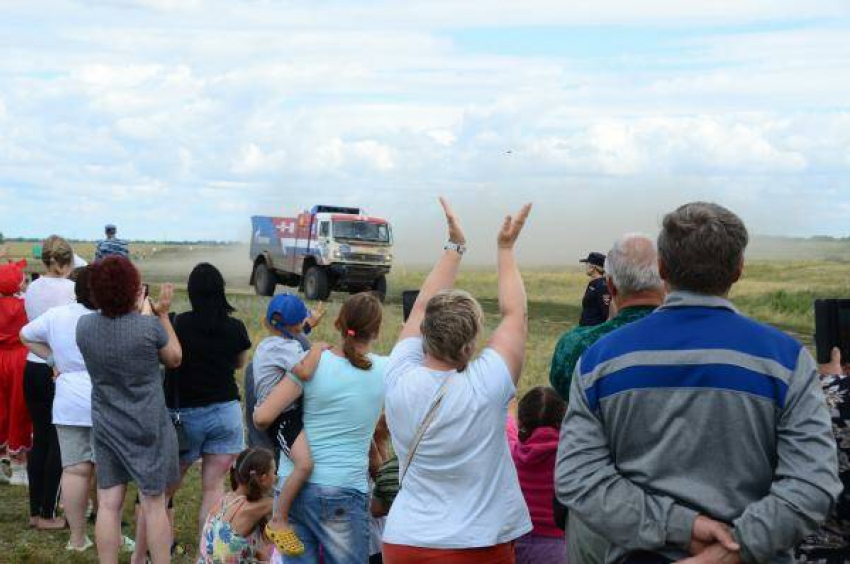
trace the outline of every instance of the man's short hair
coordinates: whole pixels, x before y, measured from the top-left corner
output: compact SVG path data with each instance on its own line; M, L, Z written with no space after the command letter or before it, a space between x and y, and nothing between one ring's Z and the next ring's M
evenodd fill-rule
M658 270L657 254L655 242L648 236L640 233L631 233L623 236L615 242L607 257L607 265L608 275L621 294L626 295L644 291L659 290L663 288L663 282L660 277Z
M743 261L744 251L748 243L748 232L742 220L734 213L718 204L702 202L694 202L682 206L664 217L662 230L658 239L658 253L665 266L667 279L671 288L710 295L725 295L736 280Z

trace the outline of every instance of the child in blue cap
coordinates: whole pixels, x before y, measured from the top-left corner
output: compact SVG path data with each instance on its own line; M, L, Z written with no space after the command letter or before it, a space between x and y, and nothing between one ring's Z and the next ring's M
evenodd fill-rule
M265 319L265 325L271 334L258 345L253 358L254 383L257 405L261 404L288 372L304 382L310 380L317 368L322 352L331 347L325 343L314 343L307 353L301 343L310 312L300 297L289 294L281 294L274 297L269 304ZM281 452L291 459L294 469L286 479L271 521L266 528L266 534L279 550L287 556L298 556L304 553L304 545L289 524L288 515L292 503L313 470L313 461L303 428L303 405L300 399L280 414L277 419L267 430L271 437L276 451Z

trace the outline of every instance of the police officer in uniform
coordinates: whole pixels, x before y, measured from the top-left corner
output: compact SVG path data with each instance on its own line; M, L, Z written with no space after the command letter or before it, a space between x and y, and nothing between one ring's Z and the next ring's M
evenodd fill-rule
M592 252L585 259L579 260L587 265L586 273L591 279L588 285L582 301L582 311L579 326L594 326L606 322L608 318L611 299L604 276L605 255L597 252Z

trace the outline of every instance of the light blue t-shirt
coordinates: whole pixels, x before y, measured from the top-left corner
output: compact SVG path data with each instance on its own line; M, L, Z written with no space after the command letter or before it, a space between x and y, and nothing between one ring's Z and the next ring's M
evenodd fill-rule
M368 454L375 427L383 407L384 395L383 377L387 358L369 354L373 367L367 371L355 368L347 359L338 356L329 351L324 351L312 380L303 383L291 374L287 376L302 386L304 402L304 427L314 463L314 469L308 481L313 484L352 488L368 494ZM278 473L280 477L288 476L292 469L292 462L285 456L281 456Z

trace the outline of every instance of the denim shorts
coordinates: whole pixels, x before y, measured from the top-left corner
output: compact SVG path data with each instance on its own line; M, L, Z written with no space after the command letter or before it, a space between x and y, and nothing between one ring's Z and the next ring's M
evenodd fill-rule
M170 411L173 418L179 412L186 440L185 451L181 453L180 462L185 465L190 464L200 459L203 454L238 454L245 448L243 418L240 402L235 400L226 402L217 403L202 407L182 408Z

